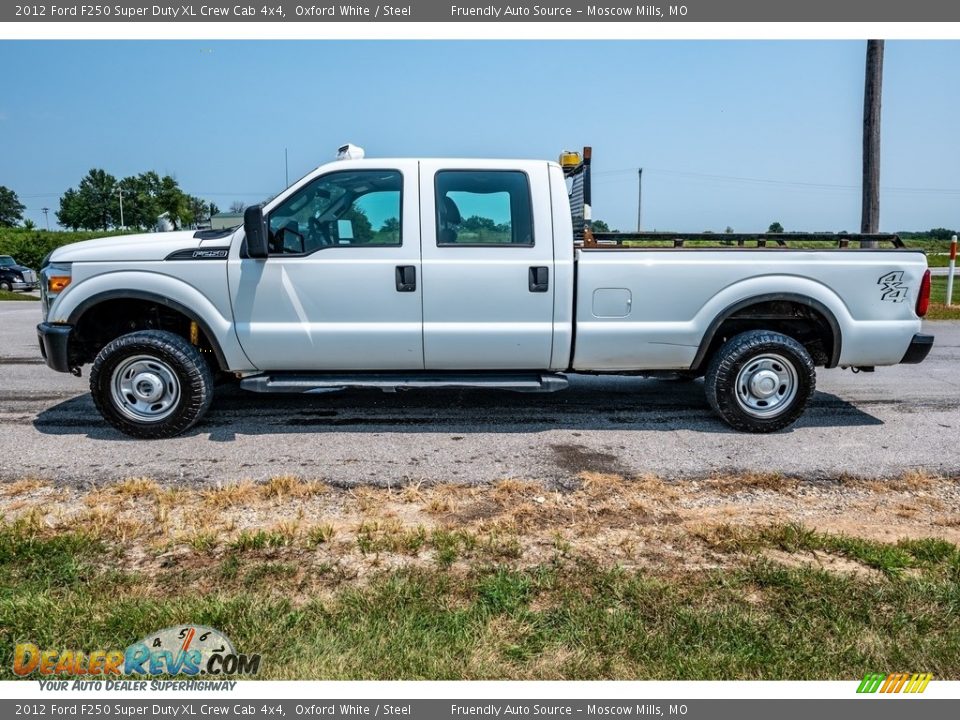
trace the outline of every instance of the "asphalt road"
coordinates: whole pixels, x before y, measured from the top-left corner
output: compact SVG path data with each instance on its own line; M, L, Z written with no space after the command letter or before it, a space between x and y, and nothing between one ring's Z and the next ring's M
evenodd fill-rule
M87 394L87 379L49 371L40 359L34 327L40 318L39 302L0 302L0 479L39 477L65 483L97 483L134 476L149 476L159 480L211 484L289 473L342 485L361 483L395 485L421 481L453 481L479 484L506 477L563 481L585 470L628 474L655 473L667 476L700 476L720 471L779 471L806 477L826 477L844 473L866 476L892 476L910 468L945 474L960 472L960 322L930 322L926 329L937 336L935 347L924 364L880 369L872 374L821 370L817 393L804 417L791 429L772 435L735 434L711 414L699 383L612 377L574 377L569 390L544 396L485 391L425 391L391 394L363 390L316 396L261 396L220 387L209 415L185 436L163 441L132 441L103 423Z

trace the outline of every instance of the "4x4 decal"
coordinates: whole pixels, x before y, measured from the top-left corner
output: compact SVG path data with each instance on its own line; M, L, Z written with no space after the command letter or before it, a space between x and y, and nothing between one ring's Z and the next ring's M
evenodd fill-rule
M893 271L884 275L879 278L878 283L881 287L881 300L893 302L901 302L906 299L908 289L903 282L903 271Z

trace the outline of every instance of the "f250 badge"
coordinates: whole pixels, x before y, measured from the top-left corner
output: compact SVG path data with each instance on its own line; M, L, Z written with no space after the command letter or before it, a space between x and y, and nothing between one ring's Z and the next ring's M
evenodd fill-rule
M194 250L191 257L198 259L218 259L227 258L229 251L226 249L215 249L211 250Z
M903 271L893 271L884 275L879 278L878 283L881 287L881 301L901 302L906 299L908 289L903 282Z

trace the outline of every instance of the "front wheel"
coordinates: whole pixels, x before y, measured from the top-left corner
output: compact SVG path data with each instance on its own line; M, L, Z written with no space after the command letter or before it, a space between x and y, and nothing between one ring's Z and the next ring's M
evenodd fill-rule
M91 369L90 386L94 402L104 419L120 431L133 437L147 439L169 438L184 432L196 423L208 409L213 397L213 377L210 367L196 348L179 335L167 331L147 330L123 335L106 345L97 356Z
M772 331L756 330L742 333L730 339L719 348L711 360L704 381L707 400L715 412L732 427L739 431L761 433L777 431L791 425L803 412L815 388L816 378L814 361L804 346L791 337Z
M12 284L7 281L0 281L0 291L8 292L12 292Z

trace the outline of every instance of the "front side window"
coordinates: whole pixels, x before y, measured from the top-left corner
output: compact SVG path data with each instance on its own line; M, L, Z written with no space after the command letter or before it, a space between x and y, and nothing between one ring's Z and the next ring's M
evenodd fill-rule
M269 218L269 249L271 255L297 255L308 254L328 247L401 246L401 211L402 177L401 172L390 170L358 170L337 172L319 177L284 201L271 212Z
M534 242L531 199L527 174L517 171L451 171L438 171L435 182L437 217L437 244L443 246L509 245L520 246L532 246Z

